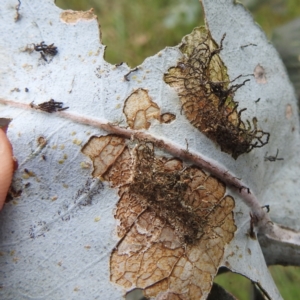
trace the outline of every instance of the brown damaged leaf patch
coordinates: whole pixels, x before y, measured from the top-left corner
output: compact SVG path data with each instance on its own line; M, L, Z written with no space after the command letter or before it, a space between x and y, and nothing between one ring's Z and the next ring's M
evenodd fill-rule
M125 183L125 178L129 178L130 176L129 166L126 165L130 160L128 151L124 151L126 147L125 139L114 135L108 135L106 136L99 136L101 137L92 136L82 149L82 153L90 157L93 162L94 169L92 173L93 177L104 178L102 179L110 180L113 184L113 186L117 186L120 182ZM114 163L118 162L115 166L114 170L112 172L111 167ZM124 155L126 163L122 162ZM121 176L121 179L118 177Z
M176 158L156 157L152 143L141 143L132 149L116 137L110 135L97 140L92 138L83 148L83 153L87 153L87 149L113 149L107 145L112 144L117 148L109 158L109 166L101 169L105 172L97 175L110 181L113 186L119 185L119 200L114 218L120 221L116 232L121 239L111 255L110 263L111 279L114 283L121 285L128 291L134 288L142 288L147 297L154 297L167 294L169 299L205 299L211 288L213 279L216 274L224 252L224 248L233 238L236 228L233 217L234 199L230 196L225 196L225 184L194 166L184 167L182 161ZM99 150L98 156L88 151L90 157L97 157L106 158ZM87 145L100 141L101 147ZM124 147L121 153L121 143ZM120 176L127 173L129 176Z
M60 18L63 21L67 23L76 23L81 20L87 20L85 21L97 19L97 15L94 14L93 9L91 9L87 11L80 11L66 10L61 13Z
M140 129L147 129L151 126L150 120L155 119L163 123L170 123L176 118L174 114L166 113L160 116L160 109L158 105L154 102L152 100L149 95L147 90L143 89L138 89L132 93L126 100L124 106L123 111L126 117L127 123L131 129L139 130Z
M176 119L176 116L173 114L169 113L165 113L161 115L160 118L161 123L169 124L170 123Z
M262 84L266 84L267 82L265 69L259 64L255 67L254 71L254 75L257 83Z
M261 147L268 143L269 137L269 133L263 131L257 128L257 120L255 117L252 122L248 121L244 122L241 118L241 114L245 109L238 110L238 103L233 100L234 93L251 79L244 80L241 84L232 84L243 76L240 76L230 82L226 68L219 55L222 48L223 38L219 47L213 40L205 27L194 28L192 33L184 38L180 49L184 55L175 67L170 68L164 78L165 82L176 89L180 98L182 105L182 109L190 122L204 134L219 145L223 151L232 155L235 159L241 154L250 152L254 148Z

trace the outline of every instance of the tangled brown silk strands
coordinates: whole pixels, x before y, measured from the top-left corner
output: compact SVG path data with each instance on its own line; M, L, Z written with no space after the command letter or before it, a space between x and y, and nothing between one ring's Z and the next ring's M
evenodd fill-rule
M251 123L248 119L245 123L241 118L242 113L246 108L238 110L238 103L233 100L234 93L251 79L246 79L242 83L232 84L243 76L241 75L230 81L226 71L226 68L219 55L223 47L224 35L218 47L204 27L195 28L189 36L185 37L180 49L184 54L183 58L179 61L176 67L171 67L168 72L164 77L165 82L176 89L180 98L182 105L182 109L190 122L194 126L209 138L220 145L222 151L231 154L236 160L239 155L250 152L254 148L262 147L268 143L270 134L257 128L257 119L254 117Z

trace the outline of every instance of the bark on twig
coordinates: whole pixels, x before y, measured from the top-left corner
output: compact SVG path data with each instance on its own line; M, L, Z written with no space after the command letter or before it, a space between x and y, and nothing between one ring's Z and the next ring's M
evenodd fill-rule
M233 174L218 163L199 154L186 149L186 147L182 147L169 140L150 134L144 131L134 130L128 128L124 128L117 125L112 124L106 120L102 120L98 118L92 118L88 116L81 115L70 112L60 111L61 112L56 112L57 116L71 120L75 122L87 125L104 130L112 134L118 135L128 139L136 139L140 141L147 141L151 142L157 147L166 151L174 156L190 162L195 165L203 169L213 175L238 192L244 202L251 210L251 217L262 242L268 240L274 243L284 243L287 245L293 245L299 248L297 251L300 252L300 234L289 229L282 228L278 225L273 223L265 210L261 206L259 201L252 191L248 188L246 183L239 179ZM23 109L33 109L30 105L10 100L0 99L0 104L3 104ZM270 262L273 262L277 260L271 259Z

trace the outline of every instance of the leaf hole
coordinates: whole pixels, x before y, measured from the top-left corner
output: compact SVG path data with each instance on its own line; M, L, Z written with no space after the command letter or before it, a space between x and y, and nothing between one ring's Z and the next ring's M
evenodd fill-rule
M202 10L198 0L176 1L145 0L143 1L116 1L104 0L100 1L88 0L84 1L72 0L57 0L56 5L63 9L67 9L87 11L92 7L94 8L93 13L97 15L101 28L102 41L107 47L105 57L107 61L113 64L117 64L123 61L132 67L139 65L148 57L154 55L167 46L174 46L180 43L183 36L191 32L194 27L204 23L203 18Z
M228 268L224 267L221 267L218 272L218 274L215 278L214 283L216 283L222 287L228 292L234 296L237 298L235 299L240 299L244 300L249 299L249 295L253 292L252 288L252 284L250 280L248 278L236 273L231 272Z
M125 299L128 300L147 300L147 299L143 294L143 290L138 288L136 288L132 290L126 294Z

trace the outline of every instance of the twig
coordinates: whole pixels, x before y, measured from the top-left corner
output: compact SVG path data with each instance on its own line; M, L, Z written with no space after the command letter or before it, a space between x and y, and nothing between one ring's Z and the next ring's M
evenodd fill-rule
M154 136L146 132L119 127L118 125L113 125L106 120L102 120L98 118L92 118L88 116L79 115L71 112L60 111L56 113L56 115L71 120L75 122L99 128L113 134L121 136L128 139L136 139L142 141L147 141L152 142L155 146L168 152L174 156L190 162L213 175L238 192L245 203L245 204L251 208L251 214L258 232L266 232L273 231L272 223L266 211L261 206L256 196L250 190L245 183L218 163L199 154L200 153L195 153L174 143L169 140ZM34 109L28 104L24 104L19 102L2 99L0 97L0 104L3 104L24 109Z

